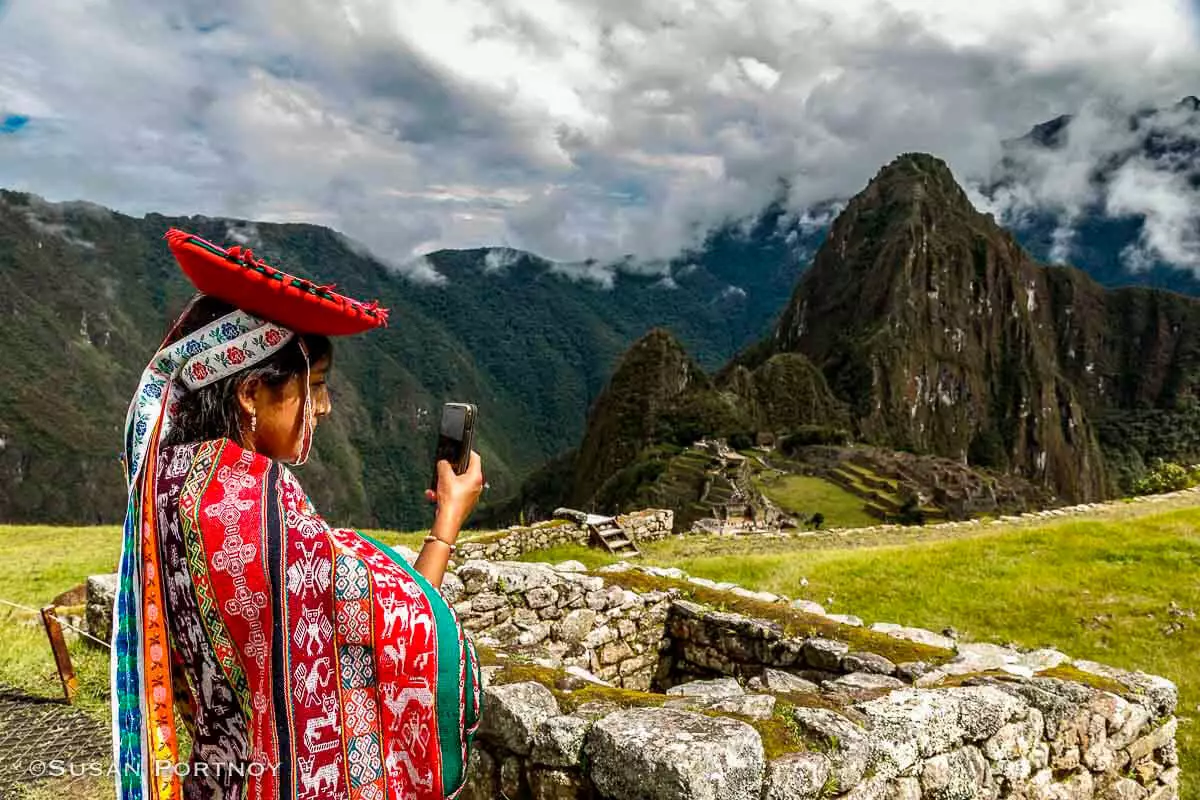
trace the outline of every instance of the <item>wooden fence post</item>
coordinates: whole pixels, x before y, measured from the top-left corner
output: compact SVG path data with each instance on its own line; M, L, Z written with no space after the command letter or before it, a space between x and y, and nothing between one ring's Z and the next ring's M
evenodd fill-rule
M54 612L56 607L51 605L43 608L41 613L53 653L66 701L72 704L78 689L78 681L73 668L61 626Z

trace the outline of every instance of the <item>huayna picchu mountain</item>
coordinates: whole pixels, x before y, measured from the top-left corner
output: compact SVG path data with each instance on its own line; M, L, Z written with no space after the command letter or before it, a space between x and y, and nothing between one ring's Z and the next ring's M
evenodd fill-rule
M1097 438L1074 385L1060 365L1047 269L1038 265L991 219L975 210L945 164L927 155L903 157L884 169L844 210L781 318L773 339L778 352L801 352L823 370L835 391L849 403L862 438L888 447L939 454L994 467L1012 468L1072 499L1093 499L1106 494L1107 480Z
M659 332L635 344L590 413L582 447L555 461L557 497L538 496L550 484L543 478L528 485L517 503L530 513L567 500L584 507L600 499L620 507L628 499L600 489L618 483L641 497L653 492L632 477L654 481L674 448L704 436L752 439L759 433L785 434L804 428L847 429L863 444L933 456L1019 476L1061 501L1091 501L1123 492L1155 457L1193 462L1200 454L1200 300L1152 288L1105 289L1076 268L1040 266L990 215L978 213L943 162L927 154L906 154L884 168L842 211L769 336L739 354L711 378L697 371L678 344Z

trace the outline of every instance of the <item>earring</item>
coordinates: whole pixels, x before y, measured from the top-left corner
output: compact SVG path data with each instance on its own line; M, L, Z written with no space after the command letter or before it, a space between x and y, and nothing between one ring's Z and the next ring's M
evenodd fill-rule
M250 417L250 430L252 433L256 431L257 421L256 412L252 411Z

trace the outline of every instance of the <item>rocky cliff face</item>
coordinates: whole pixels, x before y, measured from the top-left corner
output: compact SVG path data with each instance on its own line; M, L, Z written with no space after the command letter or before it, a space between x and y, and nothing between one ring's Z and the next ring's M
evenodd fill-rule
M1132 288L1106 291L1081 272L1067 269L1046 270L1050 307L1053 313L1057 355L1063 371L1079 388L1091 409L1183 409L1193 404L1200 395L1200 301L1167 291Z
M1107 483L1099 447L1076 386L1061 371L1054 333L1055 323L1047 273L988 217L976 212L944 163L930 156L910 155L891 163L846 207L782 316L773 338L777 351L802 353L823 369L835 391L850 403L862 436L893 447L940 454L1016 470L1046 483L1068 498L1089 499L1104 494Z
M689 394L709 388L711 382L684 350L677 340L664 330L655 329L634 344L620 361L609 383L590 410L586 432L575 460L571 502L582 506L593 496L603 481L631 463L641 450L663 435L660 421Z
M977 212L944 163L929 155L909 154L886 166L837 218L809 270L801 278L772 335L741 353L709 382L686 370L683 351L660 337L636 354L593 411L585 444L588 457L575 463L576 502L592 498L591 490L651 443L664 441L653 420L679 419L681 408L705 407L706 414L682 414L710 425L702 431L675 424L674 431L713 436L794 429L803 424L853 428L861 439L880 446L942 456L1019 474L1064 500L1089 501L1110 495L1155 456L1191 461L1200 455L1200 301L1158 289L1105 289L1078 269L1041 266L987 215ZM629 417L617 428L610 417Z

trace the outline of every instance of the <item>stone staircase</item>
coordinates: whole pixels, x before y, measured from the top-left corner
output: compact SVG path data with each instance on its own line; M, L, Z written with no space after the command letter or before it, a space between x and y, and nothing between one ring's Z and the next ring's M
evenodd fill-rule
M588 515L585 524L588 529L591 541L611 553L627 557L635 557L640 556L640 552L632 538L618 523L615 517L606 517L595 515Z
M903 475L886 475L876 471L875 465L851 458L841 462L826 474L827 478L864 501L864 511L877 519L885 521L901 512L905 487L908 482ZM927 502L919 506L926 520L931 522L944 521L948 516L945 510Z

